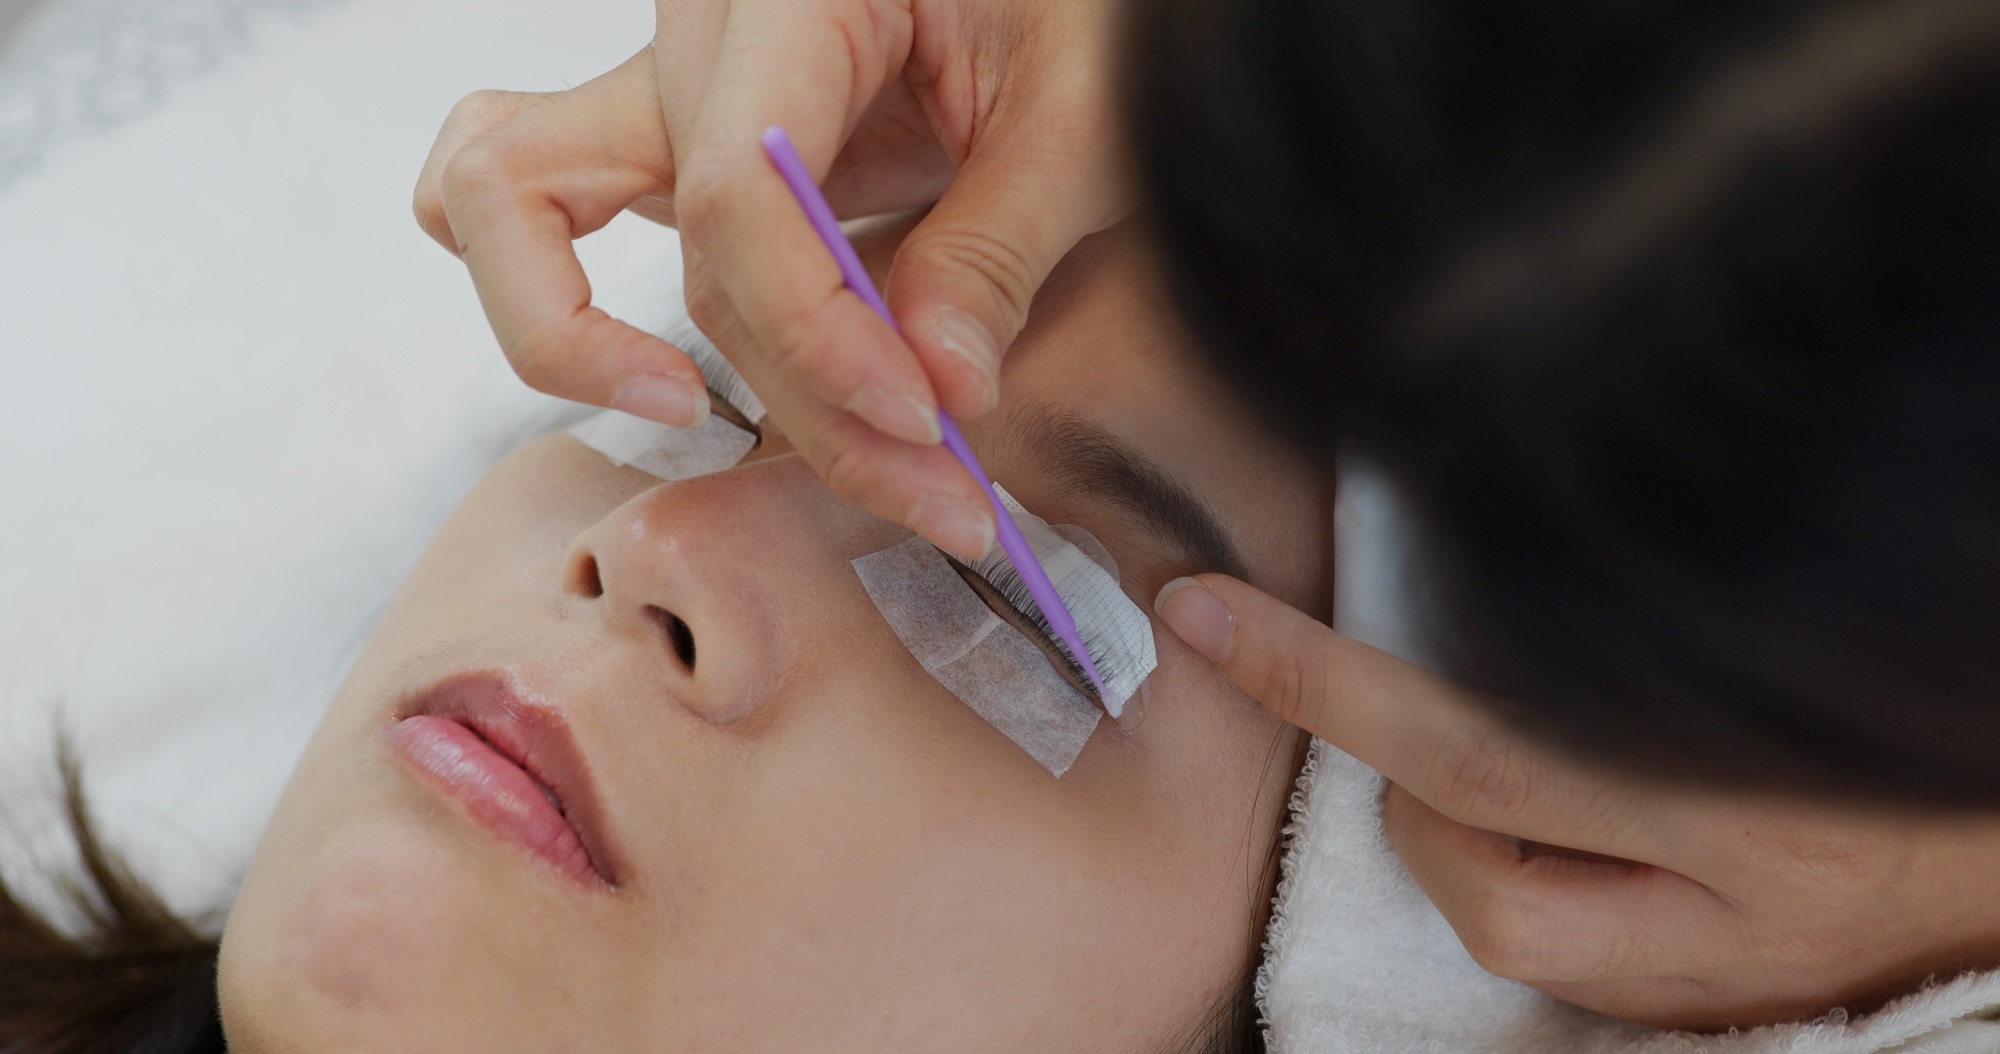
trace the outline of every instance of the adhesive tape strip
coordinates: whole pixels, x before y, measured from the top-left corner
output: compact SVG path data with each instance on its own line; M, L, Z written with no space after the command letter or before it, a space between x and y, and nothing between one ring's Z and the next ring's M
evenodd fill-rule
M757 437L713 413L707 422L699 429L674 428L613 410L607 410L579 422L568 430L570 434L617 465L633 467L667 482L678 481L727 469L739 463L756 445Z
M994 613L935 548L915 536L891 548L856 559L852 567L889 625L919 664L953 694L1057 777L1068 771L1097 725L1103 711L1059 674L1039 648Z
M570 427L569 433L619 466L628 465L670 482L721 471L739 463L757 445L758 437L715 413L698 429L675 428L609 409ZM735 370L683 314L668 322L658 335L684 349L702 371L706 385L752 424L760 424L766 415L765 407Z

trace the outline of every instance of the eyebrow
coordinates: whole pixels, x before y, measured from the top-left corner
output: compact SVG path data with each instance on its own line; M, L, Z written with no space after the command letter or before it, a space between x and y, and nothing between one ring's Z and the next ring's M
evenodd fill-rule
M1247 567L1231 537L1207 502L1149 455L1092 422L1042 403L1021 407L1009 416L1006 428L1039 465L1069 486L1132 514L1149 533L1168 539L1201 567L1248 581Z

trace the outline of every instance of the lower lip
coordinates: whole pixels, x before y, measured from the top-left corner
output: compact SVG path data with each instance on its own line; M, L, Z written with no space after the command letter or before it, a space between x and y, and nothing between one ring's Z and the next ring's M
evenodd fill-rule
M517 843L575 880L596 887L604 883L574 828L529 773L460 722L433 715L417 715L397 721L385 733L393 750L432 784L462 803L477 820L504 839Z

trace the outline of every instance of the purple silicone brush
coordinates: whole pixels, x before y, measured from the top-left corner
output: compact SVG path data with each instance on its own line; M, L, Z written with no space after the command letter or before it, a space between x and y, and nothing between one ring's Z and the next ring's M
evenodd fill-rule
M1052 630L1074 657L1103 701L1108 696L1088 649L1083 644L1070 611L1049 580L1036 555L993 490L993 484L950 415L940 409L938 417L943 442L980 485L994 511L999 544L1016 568ZM775 125L765 130L760 139L765 151L795 196L810 222L835 259L847 287L900 334L898 326L783 128Z

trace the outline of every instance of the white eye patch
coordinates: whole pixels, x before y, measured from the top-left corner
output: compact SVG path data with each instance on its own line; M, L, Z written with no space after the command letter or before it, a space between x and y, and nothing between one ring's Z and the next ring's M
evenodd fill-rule
M933 545L915 536L891 548L853 560L854 569L887 622L920 665L945 688L1059 778L1070 767L1099 722L1102 711L1058 673L1038 647L994 613Z
M1068 771L1105 712L1058 670L1040 647L995 613L942 554L921 538L912 538L888 549L853 560L854 569L884 618L918 663L950 692L1058 777ZM1157 665L1150 620L1119 588L1106 551L1088 532L1070 525L1051 527L1002 492L1002 496L1074 616L1111 693L1121 709ZM1024 614L1040 622L1003 554L981 562L973 568Z
M721 471L739 463L757 444L757 436L715 413L698 429L674 428L611 409L591 416L567 430L573 436L617 465L629 466L670 482ZM706 385L752 424L761 424L767 415L763 404L711 342L685 317L670 323L659 335L685 350L701 369Z

